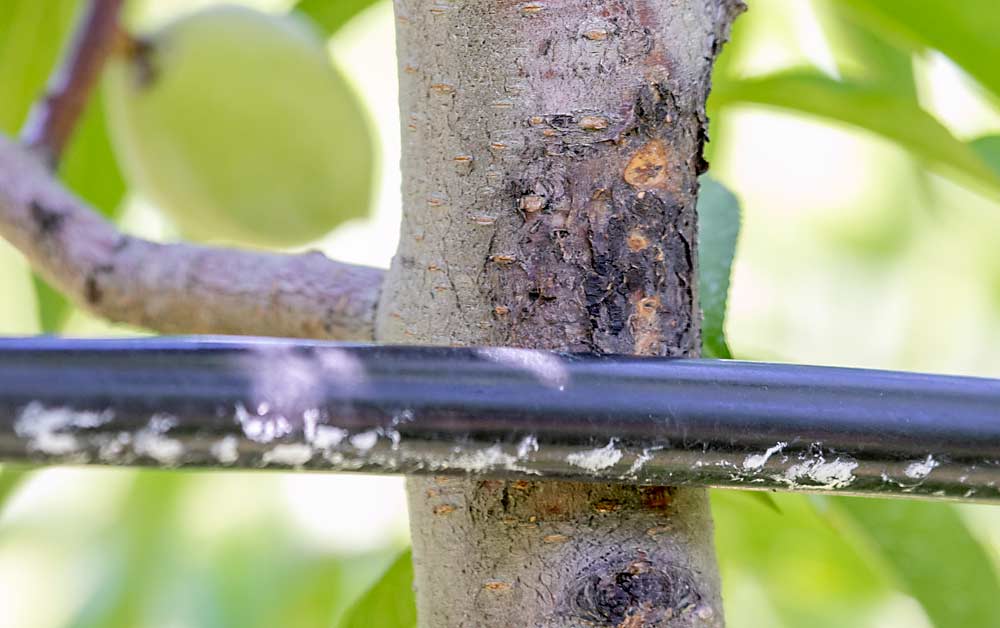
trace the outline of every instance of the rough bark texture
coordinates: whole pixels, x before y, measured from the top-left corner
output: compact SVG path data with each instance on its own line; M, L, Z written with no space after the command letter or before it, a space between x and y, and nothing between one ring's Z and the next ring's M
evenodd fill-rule
M690 356L699 352L695 200L706 126L704 110L712 64L742 3L737 0L396 0L403 144L404 215L400 247L386 281L377 317L377 340L458 345L483 344L584 351ZM705 491L578 483L411 479L408 485L421 626L437 628L457 626L722 626L723 619Z
M168 333L242 334L353 340L373 339L374 317L383 271L335 262L317 252L291 255L179 244L159 244L124 235L61 186L37 156L0 135L0 235L20 250L35 269L79 306L105 318Z

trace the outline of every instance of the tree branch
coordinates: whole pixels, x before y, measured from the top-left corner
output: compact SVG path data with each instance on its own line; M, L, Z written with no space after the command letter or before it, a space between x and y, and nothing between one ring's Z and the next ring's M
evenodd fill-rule
M90 0L64 61L50 81L48 92L34 107L21 133L22 148L0 136L0 234L22 251L36 271L70 297L79 306L105 318L168 333L211 333L288 336L345 340L371 340L382 270L336 263L316 252L299 255L284 255L177 244L163 245L123 235L60 185L50 174L70 137L108 55L120 41L119 16L124 0Z
M382 270L334 262L318 252L290 255L179 244L160 244L124 235L56 181L42 161L35 155L0 135L0 234L25 255L34 269L82 308L105 318L168 333L204 333L279 336L347 340L372 340L374 315L382 279Z
M90 0L85 14L79 24L62 65L51 77L46 96L34 105L22 130L21 142L40 154L50 166L54 168L86 104L89 95L100 74L102 67L118 41L119 21L123 0Z

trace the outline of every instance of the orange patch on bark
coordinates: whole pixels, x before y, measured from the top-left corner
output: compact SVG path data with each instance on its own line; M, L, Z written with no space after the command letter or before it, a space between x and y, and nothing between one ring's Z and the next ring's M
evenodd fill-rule
M621 502L611 499L601 499L593 504L593 508L596 512L604 514L615 512L619 510L622 506Z
M456 510L455 506L448 504L441 504L436 506L432 510L433 514L438 515L446 515L450 514Z
M627 239L627 245L632 252L639 252L646 249L649 245L649 241L644 234L637 230L630 233Z
M663 336L660 327L660 300L657 296L643 297L637 294L638 298L633 297L634 311L630 319L634 340L634 353L641 355L654 355L658 353L663 341Z
M655 510L662 510L667 508L672 501L673 495L668 487L654 486L652 487L643 487L639 490L643 506L648 509Z
M640 189L650 189L662 187L667 182L668 152L664 143L657 139L651 141L640 147L632 157L625 169L624 174L625 181L634 187Z
M505 591L511 589L511 584L506 582L498 581L494 581L488 582L483 586L484 589L492 591Z

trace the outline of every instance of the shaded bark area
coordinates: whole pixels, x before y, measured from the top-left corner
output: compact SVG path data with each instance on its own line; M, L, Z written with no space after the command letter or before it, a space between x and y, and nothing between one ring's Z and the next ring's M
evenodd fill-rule
M387 277L377 316L376 337L381 341L462 345L487 344L564 350L686 356L698 355L700 317L697 310L695 201L707 123L704 112L712 64L742 3L737 0L554 0L531 2L500 0L396 0L401 92L404 217L400 247ZM597 484L410 479L409 488L419 607L422 626L718 626L723 623L706 493ZM616 450L607 443L594 443L593 458L582 461L599 469Z
M697 225L693 213L685 209L694 206L699 168L701 122L694 113L683 114L667 86L658 83L639 86L632 102L623 102L617 111L544 117L538 136L528 135L523 171L510 174L510 195L521 200L512 220L504 221L490 248L490 262L485 269L492 300L502 309L498 340L512 345L648 355L690 355L697 351L699 336L693 314L696 297L694 246ZM599 72L599 66L584 70Z

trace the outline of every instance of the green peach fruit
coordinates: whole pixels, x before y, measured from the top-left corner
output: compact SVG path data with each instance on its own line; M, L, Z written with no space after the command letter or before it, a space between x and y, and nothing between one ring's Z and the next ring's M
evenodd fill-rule
M222 6L190 14L139 40L133 51L110 62L105 81L111 134L119 161L130 183L171 216L186 236L199 240L230 241L271 246L290 246L316 239L346 220L364 215L370 203L374 166L373 142L366 116L354 92L330 62L324 43L309 23L296 16L275 16L236 6Z

